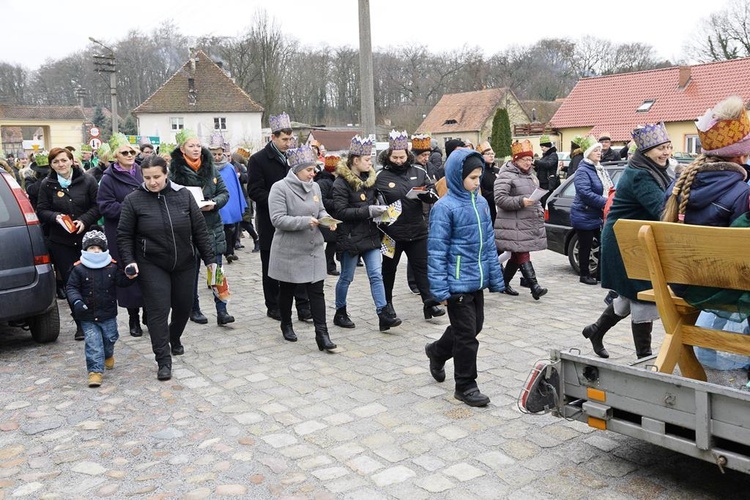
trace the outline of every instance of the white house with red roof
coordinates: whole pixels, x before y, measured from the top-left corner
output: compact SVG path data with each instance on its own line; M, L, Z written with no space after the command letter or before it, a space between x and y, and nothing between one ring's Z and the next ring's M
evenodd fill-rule
M630 131L639 125L664 121L673 143L674 151L679 152L700 153L700 147L695 120L718 102L731 95L740 95L746 102L750 101L750 58L686 66L682 66L580 79L549 122L558 133L563 150L567 151L573 136L593 134L596 138L607 132L614 144L626 144L630 139Z

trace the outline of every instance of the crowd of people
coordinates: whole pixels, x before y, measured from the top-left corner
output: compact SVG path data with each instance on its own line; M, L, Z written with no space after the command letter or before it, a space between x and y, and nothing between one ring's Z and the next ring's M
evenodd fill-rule
M477 336L485 321L483 289L518 296L510 282L519 270L535 301L549 291L539 284L530 253L546 249L542 193L553 190L559 181L556 148L547 136L541 136L542 156L536 159L530 140L514 141L509 160L497 165L492 145L483 140L475 147L457 138L446 143L445 163L433 138L392 130L387 149L378 156L379 170L373 164L373 141L356 135L342 156L326 154L322 144L297 145L288 114L270 116L271 140L252 155L241 147L233 153L218 132L206 144L190 129L179 132L175 145L137 147L118 133L95 155L84 149L77 158L70 147L37 154L16 172L42 222L49 249L76 325L75 340L84 340L89 386L101 386L103 370L114 368L117 305L128 310L130 336L141 337L147 327L160 381L171 378L172 356L186 353L181 338L187 322L209 323L201 309L198 293L202 263L209 279L222 275L222 264L236 261L242 233L247 231L260 255L265 315L278 322L283 340L297 342L292 315L294 304L298 320L313 322L316 344L320 351L336 352L327 321L324 282L328 275L336 278L333 325L348 329L357 327L347 310L347 297L357 266L364 264L380 332L401 326L394 302L397 270L403 254L407 254L409 286L419 294L425 320L448 314L449 324L439 341L425 345L431 376L443 383L445 362L454 359L455 398L474 407L490 403L477 387ZM579 237L579 262L588 263L593 241L601 237L601 260L596 270L582 263L579 282L589 285L600 283L616 295L596 322L582 329L598 357L609 357L602 338L617 322L630 315L636 356L650 356L652 324L659 317L654 305L637 300L637 294L649 284L627 279L612 228L622 218L723 226L742 224L750 210L747 161L750 156L750 124L740 97L725 100L696 122L705 152L676 179L668 166L673 146L662 122L634 129L632 154L616 189L602 164L606 155L622 154L611 149L608 135L574 139L576 197L571 209L571 223ZM217 325L234 323L225 296L214 290ZM715 303L718 295L690 289L679 291L697 303Z

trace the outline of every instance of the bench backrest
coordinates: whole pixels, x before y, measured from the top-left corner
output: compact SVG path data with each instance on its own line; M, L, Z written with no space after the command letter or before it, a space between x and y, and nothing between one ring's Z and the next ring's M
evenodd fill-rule
M639 239L639 233L643 226L650 226L658 252L666 283L686 284L742 290L750 290L750 228L734 228L701 226L672 223L621 219L615 223L614 230L628 276L632 279L650 280L647 254Z

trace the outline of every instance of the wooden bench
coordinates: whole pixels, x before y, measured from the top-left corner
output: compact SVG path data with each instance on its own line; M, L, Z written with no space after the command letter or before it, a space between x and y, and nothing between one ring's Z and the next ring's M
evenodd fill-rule
M746 228L724 228L622 219L616 222L614 230L629 279L650 280L653 289L639 293L638 299L656 303L665 331L665 338L654 364L659 372L672 373L677 364L683 376L705 381L707 375L692 350L696 346L750 356L750 336L743 335L695 326L700 311L672 293L668 283L714 287L750 291L750 230Z

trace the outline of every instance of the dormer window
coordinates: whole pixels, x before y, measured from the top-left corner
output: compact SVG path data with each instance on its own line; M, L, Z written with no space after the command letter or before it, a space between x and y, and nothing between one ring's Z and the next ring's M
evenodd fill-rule
M636 112L648 112L651 108L655 102L655 100L651 99L650 100L646 100L637 108Z
M453 119L447 119L446 121L445 119L444 125L450 125L457 124L457 120Z

